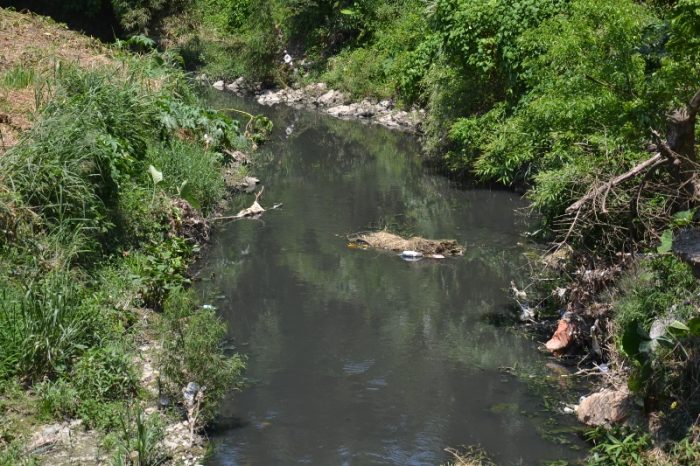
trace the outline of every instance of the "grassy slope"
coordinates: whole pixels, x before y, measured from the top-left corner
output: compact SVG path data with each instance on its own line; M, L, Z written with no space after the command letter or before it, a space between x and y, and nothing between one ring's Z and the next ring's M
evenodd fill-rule
M32 80L37 74L49 72L58 60L77 64L83 68L95 68L112 62L110 50L102 46L97 41L69 30L64 26L36 16L19 14L0 8L0 70L4 82L0 84L0 133L2 137L0 144L0 152L16 144L20 136L30 128L37 111L37 95L49 90L34 87ZM24 80L28 85L20 86Z
M139 451L142 464L153 464L174 454L161 443L166 425L187 416L179 407L182 387L191 381L207 385L201 419L207 420L224 391L237 383L244 362L237 356L223 357L218 345L226 330L213 311L199 308L188 290L186 270L207 230L201 214L176 193L209 212L225 194L221 148L248 146L232 120L199 107L181 74L157 54L138 56L103 46L45 18L0 9L0 127L2 131L0 191L0 376L0 465L29 464L49 458L52 465L97 458L117 464L130 464L129 453ZM64 441L47 448L36 434L46 424L82 419L71 446ZM144 409L151 412L159 393L170 395L174 409L170 414L142 415ZM163 181L154 186L149 164L162 171ZM204 134L211 134L207 147L201 144Z

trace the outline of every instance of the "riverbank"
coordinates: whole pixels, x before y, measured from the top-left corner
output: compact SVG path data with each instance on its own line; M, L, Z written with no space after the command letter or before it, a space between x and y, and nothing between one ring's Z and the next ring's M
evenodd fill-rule
M230 192L225 180L245 174L245 169L226 157L235 150L250 151L253 145L233 119L201 107L183 73L171 64L172 56L142 50L137 54L129 51L133 43L123 42L110 47L80 35L46 18L0 9L0 43L4 44L0 66L0 271L0 355L0 464L199 464L207 448L200 429L212 416L220 397L240 384L244 361L238 354L224 354L221 344L227 330L211 306L197 302L189 288L188 268L209 236L208 216Z

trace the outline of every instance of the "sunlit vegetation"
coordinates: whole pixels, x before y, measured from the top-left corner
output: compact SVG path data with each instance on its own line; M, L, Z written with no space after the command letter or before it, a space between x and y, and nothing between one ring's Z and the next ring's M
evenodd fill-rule
M248 147L235 122L224 115L202 108L182 74L167 55L151 52L136 56L115 47L109 60L88 69L60 56L47 56L41 62L53 63L49 69L18 66L0 71L2 92L37 86L31 124L14 145L3 145L0 160L0 408L0 464L18 464L25 461L27 437L36 423L81 419L85 425L112 439L106 449L113 452L116 464L131 464L132 451L139 451L142 464L161 464L163 452L156 449L163 430L156 416L143 415L141 404L154 396L140 383L144 341L153 340L151 354L176 406L184 384L208 385L198 427L208 421L224 391L238 383L244 364L239 355L224 356L220 345L226 328L213 311L204 309L189 296L186 268L199 247L197 236L183 227L184 216L210 212L225 194L221 171L224 164L222 149ZM23 16L0 9L4 24L24 24ZM41 29L53 26L37 17L33 24ZM183 209L189 199L198 209ZM95 45L94 56L106 53ZM7 121L19 117L10 110Z

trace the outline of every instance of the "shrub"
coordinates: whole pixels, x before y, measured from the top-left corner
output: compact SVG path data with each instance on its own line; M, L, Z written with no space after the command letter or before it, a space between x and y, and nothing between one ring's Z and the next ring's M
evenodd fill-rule
M240 378L245 365L243 360L239 355L225 356L221 345L226 333L226 326L212 309L196 309L192 292L181 289L173 289L165 302L162 326L160 333L162 348L160 359L161 372L165 377L165 387L172 397L179 400L182 395L182 389L192 382L205 388L202 421L210 420L218 403L226 393L240 386Z
M182 195L185 191L195 206L201 207L204 212L209 212L225 194L225 186L222 174L222 163L220 154L205 150L200 146L188 142L174 141L169 145L159 145L152 147L148 154L148 159L151 164L164 174L162 184L167 192L172 196Z
M131 357L120 345L109 343L105 346L101 346L89 349L82 355L73 368L71 382L77 389L82 399L89 399L99 401L122 400L128 399L134 396L140 382L132 364Z

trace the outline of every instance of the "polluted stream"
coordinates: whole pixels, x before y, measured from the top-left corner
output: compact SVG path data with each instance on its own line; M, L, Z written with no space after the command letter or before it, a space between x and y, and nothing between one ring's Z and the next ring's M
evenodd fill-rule
M207 303L214 305L228 325L233 346L248 357L247 386L226 398L211 434L213 448L206 465L440 465L451 458L444 448L478 444L498 464L535 464L584 456L574 419L547 409L547 387L559 383L544 381L551 360L537 351L537 344L512 330L513 305L507 294L510 281L526 273L522 242L527 220L520 197L513 192L463 187L427 170L421 162L419 142L414 136L288 107L267 108L224 92L209 95L209 105L266 114L276 125L270 139L258 150L253 174L266 186L260 202L264 207L284 203L258 220L248 219L218 224L200 263L198 288ZM462 257L406 262L396 254L348 247L347 234L384 227L406 235L455 239L467 249ZM251 204L254 195L236 197L231 213Z

